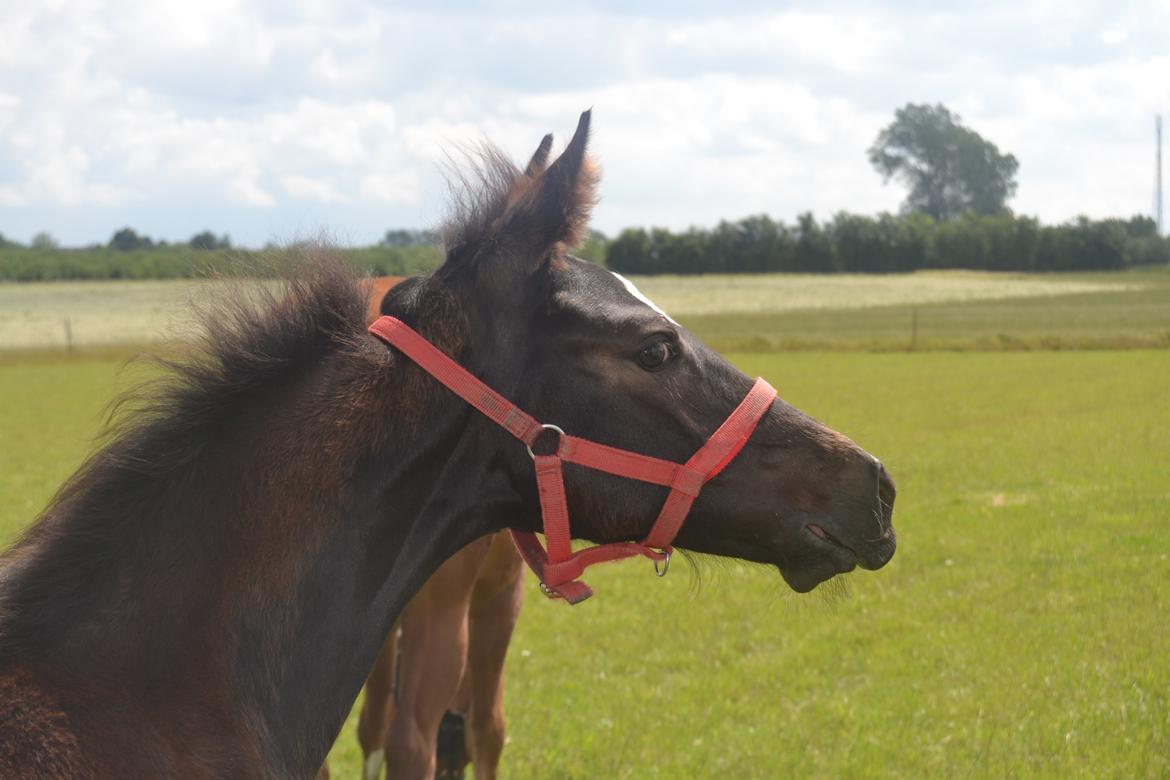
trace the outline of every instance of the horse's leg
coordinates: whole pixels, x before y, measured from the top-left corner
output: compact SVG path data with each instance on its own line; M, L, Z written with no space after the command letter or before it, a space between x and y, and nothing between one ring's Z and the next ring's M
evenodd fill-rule
M503 707L503 674L506 652L522 605L524 580L522 563L507 533L496 534L473 595L469 616L470 648L468 661L471 686L471 704L468 714L468 751L471 756L476 780L495 780L505 739L505 721Z
M363 753L364 763L363 780L378 780L384 758L384 741L393 710L393 692L399 620L388 634L373 668L366 679L364 696L357 729L358 740Z
M407 606L403 614L397 697L385 745L388 778L400 779L431 778L435 773L438 730L443 716L458 690L464 672L468 639L467 612L476 575L487 548L486 539L466 547L443 564Z

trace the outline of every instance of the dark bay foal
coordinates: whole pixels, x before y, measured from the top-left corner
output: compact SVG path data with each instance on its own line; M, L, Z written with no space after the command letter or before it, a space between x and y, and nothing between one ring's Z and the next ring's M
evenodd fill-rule
M364 292L338 261L310 262L279 299L226 303L207 319L204 354L171 366L169 379L129 410L119 431L72 476L19 542L0 559L0 777L311 777L318 770L400 610L442 562L471 541L503 528L540 529L539 502L529 454L513 437L455 397L397 351L366 334ZM596 177L585 156L589 117L585 113L569 146L550 166L547 137L525 172L492 153L460 194L457 216L445 232L446 263L434 274L395 287L386 303L390 312L530 413L580 437L678 462L686 461L747 394L752 382L607 271L565 254L584 235ZM703 490L676 539L679 547L774 564L794 589L806 591L843 570L882 567L893 555L892 484L879 463L853 443L777 399L736 458ZM601 542L640 539L647 533L667 490L569 465L564 476L575 536Z

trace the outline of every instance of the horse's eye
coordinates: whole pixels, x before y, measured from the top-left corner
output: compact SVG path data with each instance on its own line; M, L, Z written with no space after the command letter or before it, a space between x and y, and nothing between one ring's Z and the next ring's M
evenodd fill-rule
M642 367L648 370L658 370L677 354L675 349L668 341L657 341L646 346L638 353L637 360Z

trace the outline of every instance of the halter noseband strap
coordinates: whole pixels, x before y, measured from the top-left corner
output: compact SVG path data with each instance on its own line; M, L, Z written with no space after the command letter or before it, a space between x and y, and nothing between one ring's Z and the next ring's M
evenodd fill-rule
M534 532L511 531L517 550L540 580L542 590L551 597L562 597L573 605L593 595L590 587L578 579L587 567L598 563L640 555L653 559L660 576L665 574L672 550L671 545L701 488L737 456L774 400L777 392L762 378L758 378L746 397L685 465L608 446L566 434L554 425L543 425L474 376L408 326L392 316L382 316L368 328L373 335L395 347L457 395L527 445L534 462L547 550L542 545ZM603 544L573 552L562 470L565 461L614 475L668 487L670 491L656 521L644 541ZM547 455L533 453L532 446L545 430L558 435L556 451Z

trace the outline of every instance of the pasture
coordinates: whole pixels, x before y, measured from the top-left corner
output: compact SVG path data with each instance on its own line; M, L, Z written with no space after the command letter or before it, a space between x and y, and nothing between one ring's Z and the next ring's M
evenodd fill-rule
M737 275L633 277L645 293L710 344L723 351L840 350L1103 348L1170 346L1170 271L1156 270L1084 274L1026 274L961 271L936 271L885 275L741 274ZM190 311L225 282L178 280L0 284L0 351L64 347L68 319L73 347L85 349L156 342L184 335L190 324Z
M597 596L576 609L543 599L533 584L508 658L509 739L501 771L512 777L772 777L943 776L1158 777L1170 774L1170 486L1165 459L1170 449L1170 351L772 352L785 344L760 322L779 323L795 334L827 329L823 345L899 349L908 331L873 335L865 325L882 310L956 312L950 332L932 345L1016 347L1071 346L1081 339L1132 345L1170 340L1170 274L1029 277L1021 281L1095 283L1106 288L1029 291L1027 297L911 298L853 307L839 305L846 292L828 287L826 308L695 311L672 309L667 279L640 284L665 308L718 344L761 335L760 351L731 354L746 373L763 375L789 400L884 458L898 484L899 553L883 571L854 573L842 586L803 596L790 593L773 570L700 559L656 580L647 561L632 561L589 572ZM122 371L119 357L43 350L9 352L0 363L0 545L10 542L90 448L106 402L141 370ZM360 758L350 719L330 759L336 777L358 777ZM0 287L0 295L25 294L24 287ZM1007 328L1017 342L994 337ZM766 295L784 297L780 283ZM4 298L0 318L12 314Z

